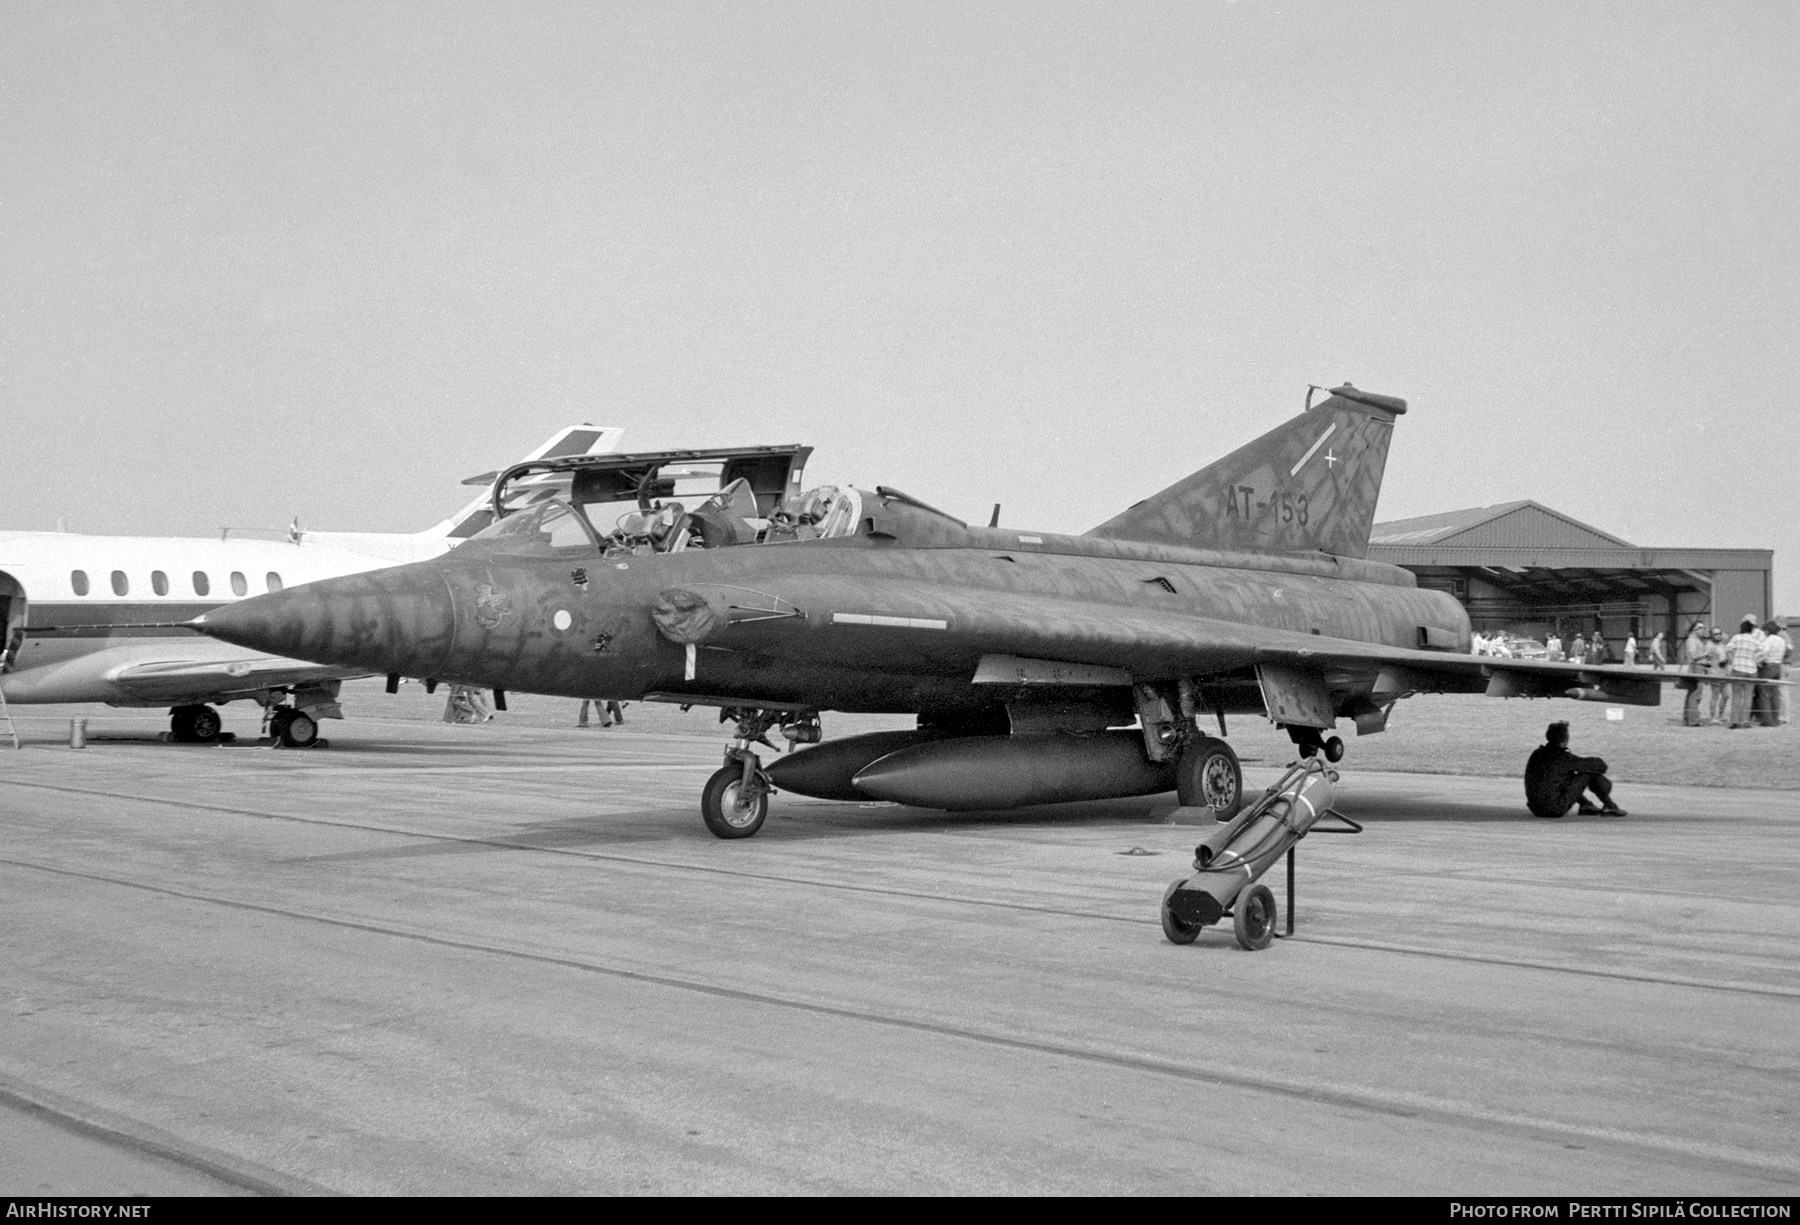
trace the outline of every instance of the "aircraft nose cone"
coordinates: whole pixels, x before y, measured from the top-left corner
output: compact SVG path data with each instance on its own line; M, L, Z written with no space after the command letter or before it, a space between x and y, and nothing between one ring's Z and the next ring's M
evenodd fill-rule
M421 563L314 582L239 601L207 612L190 624L199 632L251 649L321 664L414 676L436 675L454 640L454 616L449 589L432 563Z

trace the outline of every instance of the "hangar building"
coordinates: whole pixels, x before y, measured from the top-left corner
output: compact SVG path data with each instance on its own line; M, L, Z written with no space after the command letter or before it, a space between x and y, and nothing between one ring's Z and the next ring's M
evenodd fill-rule
M1735 626L1744 614L1766 621L1773 613L1772 550L1639 547L1536 502L1528 500L1375 524L1367 557L1411 569L1421 587L1451 592L1467 607L1474 629L1486 633L1502 630L1541 639L1554 629L1567 640L1577 631L1590 636L1599 629L1617 658L1628 632L1645 644L1659 630L1678 640L1693 620Z

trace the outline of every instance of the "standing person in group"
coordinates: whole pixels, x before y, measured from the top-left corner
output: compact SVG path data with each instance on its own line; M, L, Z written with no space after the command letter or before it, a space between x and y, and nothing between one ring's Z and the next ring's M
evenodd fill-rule
M1586 640L1580 631L1578 630L1569 647L1568 654L1569 662L1584 663L1588 662L1587 656L1588 646Z
M1604 664L1608 662L1609 652L1604 637L1597 630L1589 642L1587 662L1594 664Z
M1709 646L1704 625L1695 621L1682 645L1682 664L1685 675L1677 686L1685 689L1686 696L1684 704L1683 722L1687 727L1705 724L1704 707L1710 689L1704 678L1708 675Z
M1709 723L1728 722L1730 684L1723 679L1726 668L1725 635L1717 626L1708 629L1709 644L1707 657L1708 667L1710 700Z
M1667 639L1664 632L1660 631L1653 638L1650 648L1650 658L1653 669L1659 671L1665 670L1669 660Z
M1565 659L1564 645L1559 633L1553 629L1546 643L1546 658L1550 661L1561 661Z
M1780 679L1787 653L1787 642L1781 635L1781 626L1771 619L1763 625L1764 637L1760 645L1758 661L1758 680L1771 681ZM1779 685L1758 683L1752 710L1752 719L1768 727L1780 726Z
M1472 632L1470 652L1474 655L1485 655L1487 651L1487 640L1484 634L1478 630Z
M1634 632L1629 632L1623 649L1623 663L1628 666L1636 666L1638 659L1638 643Z
M1791 707L1792 697L1792 686L1777 686L1777 699L1776 712L1778 724L1786 724L1792 721ZM1784 643L1784 658L1781 668L1781 674L1784 679L1791 674L1796 655L1794 642L1788 628L1781 628L1777 633Z
M1726 644L1724 649L1726 673L1732 678L1729 729L1747 728L1751 726L1751 710L1756 686L1744 681L1757 676L1762 645L1754 635L1758 627L1753 619L1745 618L1740 624L1739 631Z

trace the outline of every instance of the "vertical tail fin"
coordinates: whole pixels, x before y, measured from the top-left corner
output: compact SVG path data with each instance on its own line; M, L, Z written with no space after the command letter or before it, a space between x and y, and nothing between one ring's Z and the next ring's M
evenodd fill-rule
M605 454L615 451L624 433L623 427L598 427L582 424L564 428L524 457L524 461L568 456ZM502 471L498 469L462 480L462 484L483 487L483 493L457 513L429 530L426 535L460 540L475 535L493 522L490 499L492 484Z
M1345 383L1317 405L1212 464L1092 529L1087 535L1234 551L1285 553L1315 551L1356 558L1365 557L1394 421L1406 409L1404 400L1363 392Z

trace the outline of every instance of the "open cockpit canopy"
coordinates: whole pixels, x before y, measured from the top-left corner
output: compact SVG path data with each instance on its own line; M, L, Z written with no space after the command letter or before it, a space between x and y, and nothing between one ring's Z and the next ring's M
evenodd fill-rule
M506 470L495 480L491 522L476 537L540 550L598 549L608 555L655 553L852 535L859 526L861 497L855 490L826 486L805 490L802 479L810 447L792 445L763 447L576 456L525 461Z

